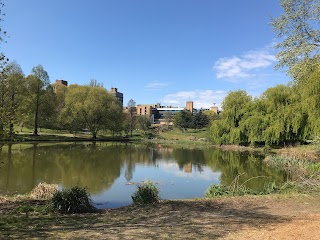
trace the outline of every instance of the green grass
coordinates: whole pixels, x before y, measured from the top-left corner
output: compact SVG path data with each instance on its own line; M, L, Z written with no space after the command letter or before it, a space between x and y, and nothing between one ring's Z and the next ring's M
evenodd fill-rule
M198 129L200 130L188 129L187 131L183 131L183 132L177 128L172 128L174 129L157 133L155 139L153 140L155 143L159 143L165 146L167 145L169 146L184 147L197 148L208 147L212 146L211 142L208 139L208 130L206 129Z
M203 138L207 138L209 133L210 132L206 129L200 129L196 130L192 129L188 129L187 131L183 131L183 132L177 128L173 128L173 130L171 130L160 133L159 134L162 138L170 140L189 140L187 141L193 140L197 140Z
M74 134L66 130L60 130L62 131L57 130L45 129L42 128L38 130L38 136L33 135L33 129L27 128L25 127L17 131L15 136L12 142L35 142L40 141L38 142L47 141L57 142L80 141L92 141L92 134L88 132L78 132ZM106 133L101 131L101 134L98 133L96 141L102 140L105 141L124 141L129 140L118 135L112 136L112 133ZM2 142L8 142L8 140L2 140Z

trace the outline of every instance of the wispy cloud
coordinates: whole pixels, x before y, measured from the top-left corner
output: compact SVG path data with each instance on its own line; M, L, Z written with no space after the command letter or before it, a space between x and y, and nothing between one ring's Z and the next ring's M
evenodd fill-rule
M227 92L225 91L220 90L216 91L210 90L195 90L193 91L182 91L166 95L162 100L162 104L167 105L184 107L186 103L186 101L193 101L195 109L196 108L209 108L215 104L219 107L224 98L227 94Z
M250 78L256 75L256 72L261 69L266 68L274 64L276 61L275 55L272 52L270 46L266 46L266 47L260 50L251 51L247 52L240 56L236 56L221 58L216 61L213 67L216 73L216 77L219 79L223 79L234 82L240 79L246 78Z
M156 81L154 81L150 83L145 86L145 89L150 90L156 90L165 88L169 86L169 84L167 83Z

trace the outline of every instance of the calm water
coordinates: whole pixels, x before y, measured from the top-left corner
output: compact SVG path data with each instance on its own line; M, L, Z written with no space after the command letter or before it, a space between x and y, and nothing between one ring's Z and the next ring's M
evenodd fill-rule
M114 143L82 143L36 144L23 144L5 145L0 148L0 194L27 193L31 191L35 185L41 182L54 183L59 184L59 188L69 188L75 185L87 187L95 204L99 208L124 206L131 203L131 195L135 191L137 183L148 179L156 182L160 190L161 198L169 199L203 197L206 190L212 183L229 185L238 174L242 174L240 179L241 183L252 177L263 176L248 181L246 185L254 189L258 189L268 182L273 181L280 183L284 181L285 177L283 173L269 167L262 162L264 156L250 153L229 152L214 148L203 150L194 150L179 148L174 149L158 146L150 147L141 145Z

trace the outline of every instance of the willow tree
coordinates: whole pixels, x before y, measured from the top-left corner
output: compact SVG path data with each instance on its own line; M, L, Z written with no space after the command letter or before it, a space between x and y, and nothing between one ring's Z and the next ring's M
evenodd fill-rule
M252 103L252 98L246 92L242 90L237 91L229 92L225 98L222 104L222 109L221 120L212 121L210 128L212 139L215 143L229 143L236 144L245 143L248 141L245 128L243 128L243 123L249 113L248 110L249 107Z
M288 67L288 74L297 81L298 81L311 71L319 64L320 59L318 53L320 49L320 0L280 0L280 3L283 10L283 14L273 19L272 22L273 29L282 41L275 45L280 51L276 56L279 61L276 68Z
M296 93L293 90L290 86L280 85L275 86L277 87L270 88L266 90L263 94L261 98L265 103L266 107L266 115L267 123L266 128L263 132L263 137L266 144L284 144L288 142L293 142L297 141L304 140L306 136L306 126L307 116L304 109L301 106L300 100L300 96Z
M250 145L261 144L265 142L264 133L264 132L268 125L270 121L270 119L268 119L267 112L267 106L266 101L263 100L263 99L258 98L254 99L247 109L248 114L247 115L241 122L242 130L246 134L248 142Z
M301 109L302 107L308 116L308 128L306 134L310 136L310 138L314 138L320 136L320 92L320 67L319 67L313 71L302 79L297 84L293 86L295 91L300 94Z

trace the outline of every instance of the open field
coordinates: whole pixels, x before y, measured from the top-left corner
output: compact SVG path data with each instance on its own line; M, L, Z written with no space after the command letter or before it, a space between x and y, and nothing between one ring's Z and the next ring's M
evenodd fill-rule
M219 198L211 200L188 200L164 201L156 205L142 206L130 206L117 209L111 209L89 214L66 215L46 214L42 212L44 202L25 200L0 199L0 224L1 238L6 239L89 239L192 239L317 239L320 234L320 206L319 195L305 195L291 194L289 195L249 196L241 197ZM21 206L30 206L26 209L33 209L27 214Z

